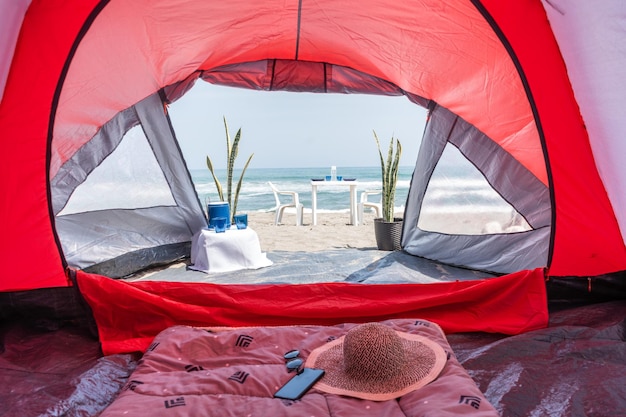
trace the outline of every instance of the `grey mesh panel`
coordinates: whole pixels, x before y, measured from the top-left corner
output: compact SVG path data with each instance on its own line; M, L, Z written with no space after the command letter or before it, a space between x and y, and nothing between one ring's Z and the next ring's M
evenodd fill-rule
M483 174L496 191L507 201L511 203L533 228L538 228L551 225L551 210L549 189L533 175L522 165L508 153L504 151L501 147L464 120L458 118L453 134L449 137L449 141L457 147Z
M431 107L431 112L417 160L407 199L403 229L402 245L404 250L411 254L459 266L500 273L506 273L546 266L550 235L550 202L548 189L504 150L471 125L446 109L436 105ZM455 235L424 231L417 227L424 197L432 174L448 141L453 144L483 173L494 189L522 215L534 229L529 231L513 233L480 235Z
M162 169L178 208L188 228L193 234L206 226L206 220L190 175L187 169L181 152L175 139L170 125L163 111L163 105L158 95L155 94L138 103L135 107L141 123L158 162Z
M59 170L51 181L52 201L55 216L64 208L73 192L87 177L119 144L126 132L139 123L134 107L132 107L121 112L114 118L102 127L94 137L77 151Z
M149 248L170 243L175 243L189 241L192 235L182 218L180 211L172 207L153 207L153 208L130 210L110 210L99 212L90 212L61 216L56 219L57 229L63 230L59 234L63 245L65 258L70 265L82 269L143 248Z
M385 95L396 96L406 94L398 86L380 78L369 75L347 67L318 62L282 60L263 60L257 61L226 65L203 72L201 78L206 81L215 84L269 91L300 91L324 93L371 93L379 95ZM303 87L297 77L293 80L292 76L298 74L298 68L306 67L306 71L316 75L317 83Z
M137 124L141 125L156 160L162 171L176 205L120 209L97 210L55 217L55 226L62 245L65 258L70 266L82 269L88 268L92 271L98 271L97 265L105 263L107 275L117 276L141 269L151 264L157 264L175 260L188 253L192 235L206 225L206 218L165 113L158 92L138 103L132 108L120 113L110 122L62 168L52 182L52 192L55 203L55 212L61 210L75 190L95 168L99 166L120 142L125 132ZM116 271L116 259L123 259Z

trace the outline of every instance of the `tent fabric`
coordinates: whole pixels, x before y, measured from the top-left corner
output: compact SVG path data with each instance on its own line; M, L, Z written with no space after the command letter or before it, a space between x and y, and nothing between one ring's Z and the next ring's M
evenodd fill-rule
M0 129L3 146L8 145L8 151L0 154L0 175L2 182L1 205L4 233L2 256L4 272L1 284L3 291L10 291L71 285L65 273L64 262L58 248L48 208L47 185L47 144L49 117L55 90L70 49L86 19L97 3L88 1L74 4L58 4L51 8L41 6L41 2L32 4L24 19L0 107ZM32 267L29 257L36 256L36 266ZM32 239L32 233L38 234L36 239Z
M540 268L548 263L550 228L550 204L549 189L507 153L466 122L445 109L435 105L430 112L409 192L403 220L402 247L406 252L426 258L476 269L502 273L510 273L518 270ZM476 165L494 188L533 229L515 233L469 234L462 235L427 231L419 227L420 214L424 207L424 197L433 174L448 143L454 145Z
M5 237L1 260L5 271L0 290L7 291L71 285L66 276L67 262L52 213L49 184L68 161L110 120L155 92L186 79L195 72L254 62L304 62L274 74L274 85L293 79L307 92L320 82L318 77L307 78L304 68L331 65L395 85L406 94L434 102L471 124L511 155L551 191L552 215L548 272L552 276L586 277L626 270L626 248L619 224L624 222L622 194L626 168L618 162L625 126L613 112L602 112L598 96L610 95L607 105L621 102L612 91L623 91L622 82L598 81L604 74L615 80L614 68L621 68L620 48L603 47L591 52L597 45L619 45L623 29L604 24L595 41L580 41L576 30L587 23L586 15L598 22L620 17L624 8L614 1L600 7L583 7L581 0L565 6L551 0L545 7L539 0L509 4L494 0L458 0L452 3L424 0L391 6L368 0L355 5L327 1L259 4L243 0L228 3L163 1L83 1L51 4L42 0L29 3L14 49L4 48L1 56L11 62L0 106L0 136L7 151L0 154L0 175L3 193L0 207ZM615 63L600 73L585 69L594 63L584 58L615 57ZM15 34L15 25L7 25L2 33Z
M25 14L31 0L21 0L19 1L5 1L0 4L0 25L3 29L0 38L0 70L0 101L2 98L3 93L20 29Z
M623 41L626 31L625 25L612 22L622 22L626 15L626 7L623 2L615 1L595 4L582 0L577 0L570 2L546 2L546 12L552 29L559 40L559 47L567 65L568 74L589 135L591 148L603 183L608 194L623 235L626 242L626 178L622 156L626 154L626 142L622 139L626 130L626 121L623 116L624 98L626 94L626 85L623 81L623 69L626 64L626 46Z
M99 133L59 171L52 181L51 190L56 215L56 226L67 262L73 267L103 273L96 265L106 263L106 274L113 277L124 276L155 264L162 264L182 258L189 253L189 243L193 235L206 225L206 219L169 123L159 94L155 93L133 106L129 112L121 112L101 129ZM78 199L77 186L88 186L86 181L96 168L107 172L84 192L82 207L68 211L68 203ZM130 147L117 163L105 164L122 145ZM141 137L126 135L132 126L141 126ZM145 139L144 146L125 144ZM155 246L166 247L170 250L153 250ZM171 250L177 245L179 250Z
M4 293L68 290L75 284L90 305L105 353L142 351L159 331L174 324L249 325L335 324L420 316L440 324L448 332L473 331L528 334L505 338L498 335L450 339L456 353L497 409L521 415L548 414L622 410L623 370L619 366L623 348L623 308L578 310L559 323L559 313L552 314L554 328L547 330L546 286L622 295L626 260L626 165L620 160L625 151L626 119L620 114L626 103L624 25L626 9L621 0L592 3L582 0L503 2L499 0L414 0L400 4L368 0L355 3L325 0L284 2L145 0L4 1L0 2L0 171L0 210L2 238L0 291ZM179 86L178 95L198 76L229 85L272 90L362 92L406 95L417 104L438 106L474 128L493 150L518 162L524 183L541 190L540 222L528 215L533 231L522 233L528 237L543 234L529 264L537 269L517 271L494 279L422 285L410 284L213 285L147 282L128 283L78 270L75 283L68 278L75 273L68 249L73 242L63 233L61 205L73 198L68 188L53 194L51 185L64 183L59 175L71 174L80 188L82 163L92 157L99 161L114 148L92 153L96 138L146 100L151 102L148 115L160 108L161 127L166 128L165 95ZM41 373L60 362L37 343L38 360L28 363L29 381L11 371L14 381L55 383ZM184 249L186 231L174 238L138 248L139 260ZM202 208L187 192L174 228L193 229ZM95 260L107 274L137 252L126 246ZM45 389L46 402L70 392L71 383ZM475 143L454 142L469 160L476 160ZM116 210L104 211L83 223L97 225ZM138 232L148 240L156 234L145 221ZM547 192L550 202L550 221L547 227L543 210ZM6 349L0 357L21 358L23 351ZM169 178L175 182L185 170L182 160ZM52 405L52 410L75 405L72 398ZM523 216L531 209L523 203L514 206ZM80 368L72 377L93 362L70 362ZM539 382L535 377L537 368L547 375ZM30 395L32 385L15 385ZM87 171L102 168L96 161ZM124 125L121 133L138 126ZM97 346L89 344L87 357Z
M435 97L438 102L476 125L513 154L543 181L547 181L544 164L540 159L541 147L525 92L506 50L475 7L468 1L459 1L455 8L441 9L438 4L424 1L393 10L374 1L362 7L362 13L355 13L348 4L301 5L301 9L285 7L277 2L266 3L261 11L255 4L243 1L227 8L204 2L191 2L181 9L174 1L150 2L143 0L130 3L109 3L96 18L75 52L61 91L54 129L55 142L51 162L51 175L79 147L92 137L98 127L127 106L142 99L160 86L168 85L185 77L180 72L193 65L198 69L208 69L218 66L269 57L312 62L325 62L351 68L394 83L404 90L425 97ZM119 25L115 33L106 32L106 38L100 35L111 21L120 22L136 14L155 22L149 26ZM417 42L439 53L425 55L411 54L410 47ZM368 20L371 15L378 15L379 30L370 31ZM393 65L396 55L407 59L405 72L398 72L403 66ZM238 21L254 20L256 33L251 35L250 27L234 23ZM420 22L407 21L404 17L419 10ZM302 76L298 83L308 92L308 84L315 81ZM152 61L143 59L154 49L162 52ZM124 62L123 68L100 64L103 62ZM368 42L362 37L350 36L351 32L367 34ZM115 102L110 96L110 91L120 91ZM495 81L485 88L484 76ZM413 42L403 42L406 33L410 33ZM517 135L525 138L523 147L518 145ZM133 88L128 88L129 77L133 77ZM424 29L437 28L437 35ZM212 16L209 25L203 16ZM470 107L466 97L473 97ZM447 65L457 60L458 66ZM208 57L198 62L204 53ZM135 77L136 72L146 77ZM266 49L265 56L258 56Z
M225 285L147 281L143 282L124 282L78 271L77 282L80 290L93 311L104 354L144 351L157 333L172 325L181 324L196 326L268 326L306 324L329 325L349 321L362 322L401 318L419 317L436 322L447 332L480 331L509 334L515 334L543 327L547 324L548 316L543 270L537 269L490 279L427 284L395 284L373 285L338 283L287 285L283 284L243 284Z
M626 248L605 190L597 173L594 159L589 146L589 139L568 79L564 73L566 69L560 54L547 52L554 46L544 40L553 37L550 27L546 24L529 25L522 22L521 17L528 19L535 7L541 7L539 2L532 4L507 4L496 1L482 2L514 50L519 60L523 64L528 83L533 92L533 100L540 115L543 134L546 139L545 146L551 171L555 229L552 245L553 253L549 274L556 276L584 276L624 270L623 259ZM577 34L569 31L566 36L560 39L564 42L576 42ZM597 265L598 257L604 258ZM581 251L582 246L588 248Z

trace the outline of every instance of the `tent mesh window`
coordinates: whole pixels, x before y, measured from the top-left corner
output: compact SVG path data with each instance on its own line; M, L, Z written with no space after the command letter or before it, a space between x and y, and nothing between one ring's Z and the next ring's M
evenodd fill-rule
M429 182L423 201L417 227L425 231L462 235L466 234L470 235L523 232L531 230L530 226L519 212L499 194L494 190L481 172L462 155L458 149L450 144L447 144Z
M206 225L206 218L167 116L159 93L155 93L126 110L119 113L66 160L53 175L51 185L55 225L66 260L71 267L115 277L123 277L152 265L165 264L188 256L192 235ZM53 151L62 152L62 143L53 142Z

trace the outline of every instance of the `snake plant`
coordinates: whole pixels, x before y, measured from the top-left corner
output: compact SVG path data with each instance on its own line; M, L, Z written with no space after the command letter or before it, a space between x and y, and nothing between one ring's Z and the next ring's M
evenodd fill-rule
M378 149L380 158L382 178L382 217L385 222L394 222L394 213L395 195L398 177L399 165L402 149L400 141L392 136L389 146L386 160L383 155L378 137L374 130L374 136ZM394 147L394 140L395 142L395 150Z
M224 123L226 136L227 180L227 199L224 198L223 189L222 185L216 175L213 163L208 155L206 159L207 166L212 175L213 179L215 183L220 201L224 202L228 202L231 209L231 222L234 221L234 217L236 213L238 199L242 184L244 175L249 164L254 154L251 154L248 158L240 175L235 192L233 197L232 189L234 165L238 154L238 149L241 136L241 127L236 134L234 139L231 143L231 139L226 119L224 116Z

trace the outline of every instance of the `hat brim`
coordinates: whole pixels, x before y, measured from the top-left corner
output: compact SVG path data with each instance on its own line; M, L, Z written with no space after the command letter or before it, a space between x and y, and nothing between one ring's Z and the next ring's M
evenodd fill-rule
M324 377L315 385L315 389L332 394L349 396L368 400L379 401L394 399L425 386L436 379L443 369L447 360L447 355L442 347L438 343L423 336L419 335L395 331L401 340L407 364L400 370L400 374L394 380L383 383L377 383L354 379L344 372L343 357L343 344L345 336L339 338L313 350L306 361L305 366L308 367L324 369L325 373Z

